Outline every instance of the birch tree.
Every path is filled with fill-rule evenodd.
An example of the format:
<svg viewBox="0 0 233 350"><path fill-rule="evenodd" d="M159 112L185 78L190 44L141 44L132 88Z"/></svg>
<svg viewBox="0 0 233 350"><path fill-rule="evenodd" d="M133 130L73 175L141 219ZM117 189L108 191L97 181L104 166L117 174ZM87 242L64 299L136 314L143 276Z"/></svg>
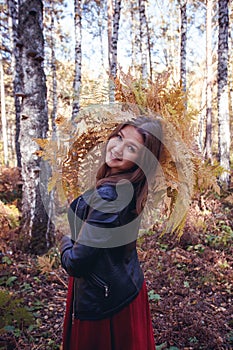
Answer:
<svg viewBox="0 0 233 350"><path fill-rule="evenodd" d="M137 59L138 53L138 45L139 39L137 33L137 28L138 24L137 23L137 19L136 15L138 7L137 2L136 0L131 0L129 6L130 6L129 10L130 12L131 24L130 29L131 27L131 61L130 70L131 74L135 76L136 74L138 63Z"/></svg>
<svg viewBox="0 0 233 350"><path fill-rule="evenodd" d="M53 243L54 227L48 214L48 208L51 204L47 191L47 182L48 172L43 172L43 180L41 176L41 165L38 151L38 147L35 141L36 138L46 139L48 128L48 119L46 99L46 87L45 76L43 68L44 50L43 27L43 6L41 0L30 0L28 1L22 1L19 10L18 37L20 41L20 47L19 58L22 75L22 89L24 94L22 98L20 125L20 142L22 169L23 190L22 207L22 233L27 236L30 242L30 246L35 253L44 253ZM46 204L47 210L45 209Z"/></svg>
<svg viewBox="0 0 233 350"><path fill-rule="evenodd" d="M24 93L22 89L22 74L23 74L20 63L19 55L20 49L22 44L18 37L17 26L18 28L18 0L7 0L8 10L10 16L12 31L11 29L12 37L12 46L13 50L12 55L13 65L12 63L13 69L13 87L14 93L15 115L15 146L17 162L18 167L21 167L21 157L19 137L20 133L20 118L21 104L21 100L24 96Z"/></svg>
<svg viewBox="0 0 233 350"><path fill-rule="evenodd" d="M111 63L111 59L112 59L111 55L112 51L111 45L112 35L112 31L113 13L113 5L112 0L107 0L107 25L108 43L108 60L109 70L110 72Z"/></svg>
<svg viewBox="0 0 233 350"><path fill-rule="evenodd" d="M58 70L61 66L61 62L58 63L57 57L62 56L62 60L66 60L67 48L68 44L69 46L70 36L65 32L66 28L61 21L64 17L64 9L65 5L64 0L58 0L55 2L52 0L43 0L44 8L44 27L45 55L45 64L47 72L47 79L48 101L48 114L51 121L52 131L52 137L56 138L57 127L55 121L57 117L58 110L59 96L59 89L61 89L61 81L58 86L58 81L59 77ZM69 94L71 95L72 88L69 88Z"/></svg>
<svg viewBox="0 0 233 350"><path fill-rule="evenodd" d="M114 102L115 100L115 87L114 82L117 76L117 48L118 42L119 26L121 10L121 0L115 0L114 3L113 11L112 26L112 32L110 48L110 86L109 99L110 103ZM112 0L107 0L110 1Z"/></svg>
<svg viewBox="0 0 233 350"><path fill-rule="evenodd" d="M148 52L148 42L147 37L148 39L147 32L147 23L145 7L145 1L143 0L138 0L139 16L140 21L139 25L140 27L140 45L141 65L141 75L142 81L145 83L147 81L148 77L147 58Z"/></svg>
<svg viewBox="0 0 233 350"><path fill-rule="evenodd" d="M228 87L228 37L229 23L228 6L229 0L218 0L218 24L219 28L218 39L218 79L217 77L218 85L218 91L217 95L218 103L218 147L220 164L225 170L220 179L224 187L228 187L230 183L230 129L229 110Z"/></svg>
<svg viewBox="0 0 233 350"><path fill-rule="evenodd" d="M81 46L82 38L82 20L81 22L82 14L82 0L74 0L74 19L75 41L75 68L73 86L73 100L72 119L74 119L79 111L80 107L79 98L80 100L81 78L82 55L82 44Z"/></svg>
<svg viewBox="0 0 233 350"><path fill-rule="evenodd" d="M57 79L56 60L55 48L54 31L54 15L52 10L51 17L51 59L52 79L52 109L51 116L52 126L52 130L53 138L56 134L56 125L55 120L57 116Z"/></svg>
<svg viewBox="0 0 233 350"><path fill-rule="evenodd" d="M180 61L180 79L181 85L184 91L186 91L186 75L187 55L187 5L187 0L181 0L179 1L180 11Z"/></svg>
<svg viewBox="0 0 233 350"><path fill-rule="evenodd" d="M212 163L212 78L213 80L212 71L212 4L212 0L207 0L206 7L207 7L206 16L206 138L205 142L206 158Z"/></svg>
<svg viewBox="0 0 233 350"><path fill-rule="evenodd" d="M161 22L160 26L161 36L160 38L155 34L157 41L161 40L161 47L162 45L164 59L163 60L167 70L171 70L173 79L176 83L180 81L180 42L181 44L179 25L180 16L178 16L177 5L178 4L170 0L165 2L160 0L159 10L160 22ZM170 14L167 17L167 11ZM167 9L163 7L167 5Z"/></svg>
<svg viewBox="0 0 233 350"><path fill-rule="evenodd" d="M2 129L3 145L4 161L4 165L8 166L8 148L7 129L6 111L5 100L5 94L4 77L4 73L3 64L2 55L0 52L0 74L1 88L0 86L1 94L1 115Z"/></svg>
<svg viewBox="0 0 233 350"><path fill-rule="evenodd" d="M50 1L48 1L46 8L45 14L47 18L46 19L46 26L49 33L47 37L47 44L49 45L50 51L50 60L52 80L51 92L52 98L51 118L52 132L52 137L56 137L56 125L55 120L57 116L57 79L56 58L56 50L55 29L55 23L56 11L54 2Z"/></svg>

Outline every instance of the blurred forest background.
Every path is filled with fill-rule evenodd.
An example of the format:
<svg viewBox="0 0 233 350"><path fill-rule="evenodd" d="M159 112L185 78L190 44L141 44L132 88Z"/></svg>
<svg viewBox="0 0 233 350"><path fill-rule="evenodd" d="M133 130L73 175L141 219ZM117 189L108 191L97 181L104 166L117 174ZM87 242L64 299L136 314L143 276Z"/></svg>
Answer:
<svg viewBox="0 0 233 350"><path fill-rule="evenodd" d="M75 173L67 171L65 185L62 176L64 156L69 150L73 126L77 125L82 111L93 106L106 106L106 115L101 116L101 120L109 119L107 105L138 105L142 112L148 109L163 116L181 136L191 155L190 182L193 189L193 197L188 214L178 228L182 234L179 240L175 234L161 236L162 226L160 221L156 221L151 229L138 241L138 251L147 280L157 349L233 349L233 309L232 305L233 277L233 228L232 141L231 134L233 119L233 3L228 0L205 0L201 1L183 0L68 0L0 0L0 29L1 116L0 147L0 349L60 349L67 279L60 266L58 246L61 235L69 232L63 221L66 212L62 206L56 208L57 222L53 220L56 191L73 182ZM87 119L92 127L89 141L81 136L75 144L76 152L70 154L72 164L78 164L98 140L99 127L88 115ZM171 174L167 194L167 212L171 210L176 194L176 183ZM46 157L51 163L44 165L40 157Z"/></svg>

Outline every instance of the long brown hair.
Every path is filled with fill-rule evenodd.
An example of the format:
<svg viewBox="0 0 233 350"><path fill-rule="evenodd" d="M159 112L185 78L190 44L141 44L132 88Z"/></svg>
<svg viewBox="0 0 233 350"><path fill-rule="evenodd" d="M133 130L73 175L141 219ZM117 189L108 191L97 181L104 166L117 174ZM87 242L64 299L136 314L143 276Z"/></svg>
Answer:
<svg viewBox="0 0 233 350"><path fill-rule="evenodd" d="M123 179L129 180L133 185L135 190L136 206L136 210L138 214L142 211L148 194L148 187L153 180L160 157L162 141L162 129L160 120L144 116L139 116L138 118L118 125L108 137L108 141L112 138L118 135L121 130L128 125L134 126L142 137L144 142L143 144L147 152L143 152L140 161L140 166L135 165L130 171L120 173L113 175L109 174L111 170L105 162L102 164L97 173L96 180L96 186L98 187L104 183L116 183Z"/></svg>

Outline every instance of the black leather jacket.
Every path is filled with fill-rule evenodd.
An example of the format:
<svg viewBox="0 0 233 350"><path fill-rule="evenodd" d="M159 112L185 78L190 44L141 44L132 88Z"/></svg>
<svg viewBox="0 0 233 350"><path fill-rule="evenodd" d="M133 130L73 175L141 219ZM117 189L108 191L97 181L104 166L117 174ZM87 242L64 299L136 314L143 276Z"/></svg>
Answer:
<svg viewBox="0 0 233 350"><path fill-rule="evenodd" d="M110 317L127 305L137 296L142 286L144 278L142 270L139 263L136 248L136 241L140 220L135 210L135 199L129 188L129 184L121 184L120 193L114 184L104 184L96 190L90 190L85 193L72 202L70 208L68 215L72 235L72 239L67 236L63 236L61 247L61 257L62 265L69 275L75 277L74 290L74 317L83 320L96 320Z"/></svg>

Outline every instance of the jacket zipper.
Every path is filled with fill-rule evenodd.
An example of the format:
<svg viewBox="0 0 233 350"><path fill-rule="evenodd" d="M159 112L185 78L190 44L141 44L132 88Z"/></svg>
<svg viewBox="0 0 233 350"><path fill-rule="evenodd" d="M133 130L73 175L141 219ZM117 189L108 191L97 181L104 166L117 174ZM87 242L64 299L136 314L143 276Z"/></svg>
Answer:
<svg viewBox="0 0 233 350"><path fill-rule="evenodd" d="M95 274L93 273L91 273L90 276L92 280L93 280L96 285L104 289L104 296L107 298L109 295L109 286L101 279Z"/></svg>
<svg viewBox="0 0 233 350"><path fill-rule="evenodd" d="M77 211L79 204L79 203L81 199L81 195L78 199L75 209L74 222L75 237L75 241L76 241L79 233L79 231L77 235L77 226L76 222L77 218L76 219L77 215Z"/></svg>

